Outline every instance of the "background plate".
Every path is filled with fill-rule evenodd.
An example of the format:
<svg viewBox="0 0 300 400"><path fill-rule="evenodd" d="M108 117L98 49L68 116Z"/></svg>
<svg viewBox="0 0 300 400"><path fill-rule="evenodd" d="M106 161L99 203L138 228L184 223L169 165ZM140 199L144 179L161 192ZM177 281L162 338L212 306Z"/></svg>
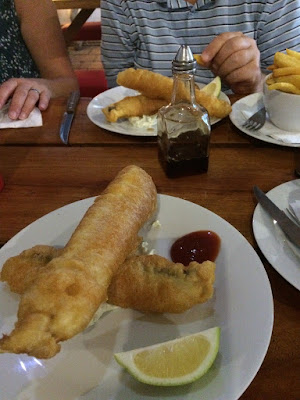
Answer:
<svg viewBox="0 0 300 400"><path fill-rule="evenodd" d="M277 225L262 207L259 203L255 209L253 216L253 229L255 238L259 247L269 262L276 270L280 274L290 283L300 291L300 250L293 245L289 241ZM300 199L300 179L284 183L274 188L267 193L268 196L280 209L285 210L288 206L289 202L296 199Z"/></svg>
<svg viewBox="0 0 300 400"><path fill-rule="evenodd" d="M128 120L124 120L120 122L113 123L107 122L105 117L101 110L107 106L120 100L127 96L133 96L138 94L138 92L134 90L126 88L122 86L118 86L101 93L92 99L87 108L87 114L89 118L93 123L102 128L111 131L126 135L137 136L157 136L156 124L152 129L138 128L133 126ZM230 104L230 101L226 94L222 92L220 94L220 99L228 101ZM212 125L219 121L221 119L213 118L212 117L211 122Z"/></svg>

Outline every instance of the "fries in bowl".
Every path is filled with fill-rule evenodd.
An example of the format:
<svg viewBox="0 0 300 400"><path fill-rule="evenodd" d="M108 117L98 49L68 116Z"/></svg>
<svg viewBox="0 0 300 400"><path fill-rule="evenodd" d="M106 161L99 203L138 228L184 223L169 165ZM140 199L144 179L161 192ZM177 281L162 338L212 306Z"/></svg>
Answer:
<svg viewBox="0 0 300 400"><path fill-rule="evenodd" d="M299 95L300 93L300 53L296 51L290 49L286 49L286 54L281 52L275 53L274 58L274 64L268 68L273 72L268 78L266 82L269 90L277 90L288 93Z"/></svg>

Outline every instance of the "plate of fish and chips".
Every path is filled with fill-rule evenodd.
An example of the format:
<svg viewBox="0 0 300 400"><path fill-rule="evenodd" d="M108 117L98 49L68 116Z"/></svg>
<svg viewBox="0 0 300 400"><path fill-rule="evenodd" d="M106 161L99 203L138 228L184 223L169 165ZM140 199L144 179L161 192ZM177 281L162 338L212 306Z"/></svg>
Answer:
<svg viewBox="0 0 300 400"><path fill-rule="evenodd" d="M243 132L250 136L263 141L283 146L295 147L299 147L300 141L300 119L298 110L300 106L300 53L286 48L286 53L276 52L274 56L274 64L267 68L273 73L266 75L263 86L263 92L259 93L254 93L244 97L233 104L232 111L229 116L233 124ZM266 120L264 125L258 130L250 130L244 127L244 124L249 117L259 110L263 105L266 109Z"/></svg>
<svg viewBox="0 0 300 400"><path fill-rule="evenodd" d="M118 86L101 93L91 100L87 108L87 114L90 120L95 124L100 127L110 131L126 135L137 136L157 136L156 119L156 114L159 108L169 103L169 93L164 89L167 85L171 90L172 86L172 79L150 71L142 70L136 70L129 68L118 75ZM205 93L198 93L205 85L197 84L198 104L204 96L205 105L208 109L212 125L216 123L229 114L231 110L229 97L224 93L220 91L218 97L210 96ZM140 86L140 81L136 77L139 73L143 74L141 80L146 83ZM117 113L114 112L117 107ZM147 84L148 81L152 84Z"/></svg>
<svg viewBox="0 0 300 400"><path fill-rule="evenodd" d="M102 315L98 321L62 344L61 350L52 358L42 359L24 354L0 354L0 400L47 400L52 399L81 400L136 400L146 397L150 399L197 400L202 397L208 400L237 400L255 377L268 349L273 325L273 301L269 280L260 259L250 244L234 227L214 213L198 205L179 198L158 194L158 212L155 217L159 224L153 224L145 230L143 238L157 255L168 258L171 245L178 238L193 231L204 230L214 231L221 238L221 248L216 260L214 294L210 299L179 314L165 313L145 313L131 309L118 307ZM219 353L213 366L201 379L191 384L178 387L152 387L136 381L119 366L114 359L114 353L150 345L207 329L214 326L221 327L221 340ZM64 249L76 229L93 205L95 198L88 198L65 206L46 215L25 228L0 249L0 266L9 259L38 244L46 245L56 249ZM8 333L16 320L19 296L11 291L3 281L0 285L0 334Z"/></svg>

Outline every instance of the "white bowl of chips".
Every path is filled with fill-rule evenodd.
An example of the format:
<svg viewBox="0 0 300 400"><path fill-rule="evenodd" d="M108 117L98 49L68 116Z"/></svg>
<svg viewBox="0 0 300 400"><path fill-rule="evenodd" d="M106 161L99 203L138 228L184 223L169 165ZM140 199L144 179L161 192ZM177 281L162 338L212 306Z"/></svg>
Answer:
<svg viewBox="0 0 300 400"><path fill-rule="evenodd" d="M285 53L281 52L276 52L274 56L274 64L268 69L272 69L272 73L266 77L264 85L264 102L271 122L279 128L286 131L300 132L300 52L298 52L287 48Z"/></svg>
<svg viewBox="0 0 300 400"><path fill-rule="evenodd" d="M278 89L269 89L270 85L266 84L271 75L268 75L265 80L263 89L264 95L264 103L269 117L272 123L276 126L282 130L286 131L295 132L300 132L300 94L287 93Z"/></svg>

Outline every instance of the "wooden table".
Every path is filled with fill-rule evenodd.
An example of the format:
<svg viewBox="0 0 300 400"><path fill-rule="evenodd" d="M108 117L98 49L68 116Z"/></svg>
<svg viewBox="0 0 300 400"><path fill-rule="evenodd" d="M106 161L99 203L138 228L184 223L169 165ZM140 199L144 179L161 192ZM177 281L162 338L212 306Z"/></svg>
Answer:
<svg viewBox="0 0 300 400"><path fill-rule="evenodd" d="M0 171L5 181L5 188L0 194L0 245L4 244L23 228L45 214L71 202L99 194L122 167L129 164L137 164L146 170L153 178L159 193L181 197L207 208L226 220L241 232L254 248L263 262L271 284L274 299L275 319L271 342L263 364L251 384L241 397L242 400L300 400L300 293L276 272L263 255L256 244L252 230L252 217L256 202L252 193L253 186L258 185L262 190L267 191L282 183L295 179L294 172L294 149L288 147L272 145L248 137L235 128L227 117L212 128L210 163L208 173L186 178L168 179L162 170L157 158L156 139L124 136L103 130L90 122L86 115L86 108L90 99L81 99L70 135L70 145L66 146L61 143L58 134L59 126L67 99L59 99L52 102L48 110L43 113L44 124L41 128L10 130L1 130L0 135Z"/></svg>
<svg viewBox="0 0 300 400"><path fill-rule="evenodd" d="M94 11L95 9L100 7L100 0L52 0L55 4L55 5L58 10L65 9L80 9L80 12L76 16L64 33L66 44L69 44L78 33L80 29Z"/></svg>

